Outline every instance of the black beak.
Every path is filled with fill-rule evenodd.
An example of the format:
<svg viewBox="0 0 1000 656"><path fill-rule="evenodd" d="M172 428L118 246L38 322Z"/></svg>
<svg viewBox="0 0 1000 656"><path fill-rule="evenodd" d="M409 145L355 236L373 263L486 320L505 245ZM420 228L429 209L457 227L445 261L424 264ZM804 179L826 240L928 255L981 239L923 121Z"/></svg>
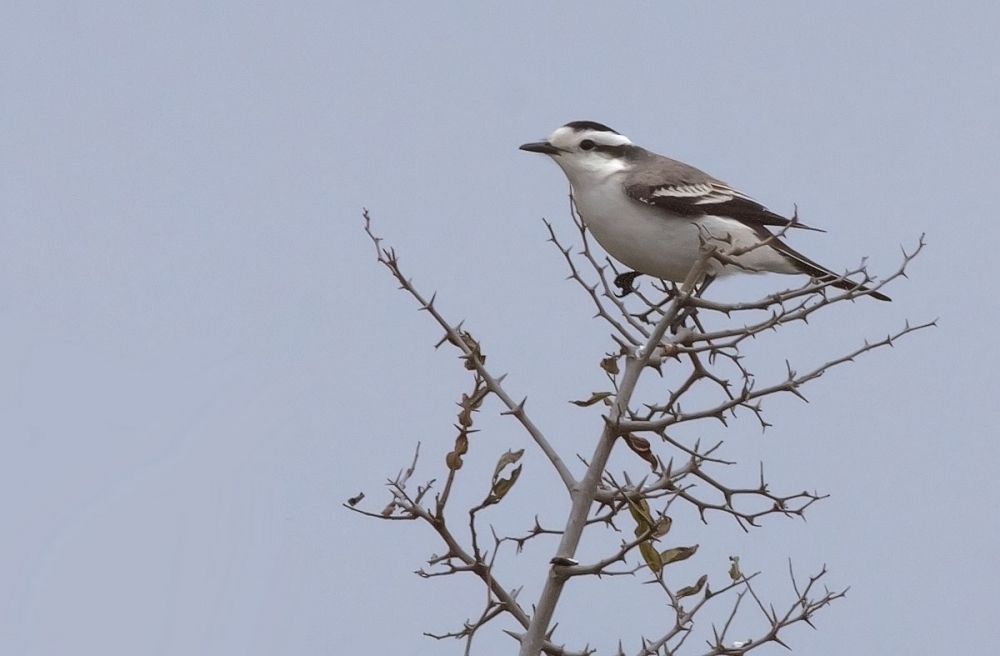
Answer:
<svg viewBox="0 0 1000 656"><path fill-rule="evenodd" d="M556 155L563 151L552 145L546 141L541 142L536 142L526 143L520 146L519 149L525 151L550 155Z"/></svg>

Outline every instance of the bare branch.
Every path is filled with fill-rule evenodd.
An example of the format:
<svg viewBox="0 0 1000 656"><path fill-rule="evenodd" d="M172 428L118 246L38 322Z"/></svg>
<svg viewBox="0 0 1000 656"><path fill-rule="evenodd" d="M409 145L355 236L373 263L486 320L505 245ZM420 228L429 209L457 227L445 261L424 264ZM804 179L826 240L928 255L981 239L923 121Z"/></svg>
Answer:
<svg viewBox="0 0 1000 656"><path fill-rule="evenodd" d="M381 247L381 238L375 236L371 229L371 220L367 210L364 210L365 230L376 247L378 261L386 266L400 284L420 305L422 310L426 310L445 332L447 341L458 348L462 353L468 366L473 367L485 381L490 391L499 398L507 408L507 412L518 420L550 462L559 475L568 491L572 492L576 482L570 471L542 433L524 411L524 400L516 404L502 386L502 377L494 377L485 367L482 360L467 343L459 327L451 324L437 311L433 303L434 297L429 301L424 298L401 272L395 251Z"/></svg>
<svg viewBox="0 0 1000 656"><path fill-rule="evenodd" d="M552 642L554 614L566 581L574 576L622 576L649 569L674 619L657 639L641 639L640 656L677 654L710 604L722 620L712 624L706 656L745 654L767 643L787 646L783 631L798 623L812 624L812 615L846 593L817 590L825 568L800 585L789 563L793 601L776 609L753 587L757 574L743 575L734 556L728 583L713 591L707 574L675 590L662 573L672 562L694 556L697 545L659 551L653 545L671 529L673 503L696 509L702 521L721 513L747 531L767 516L798 517L824 496L816 492L772 493L761 462L757 485L732 485L724 475L739 465L724 457L722 440L703 447L700 438L685 442L672 427L708 419L726 425L738 412L751 414L763 429L769 426L761 403L770 396L788 393L804 400L804 386L836 367L935 323L911 324L799 374L788 364L786 377L763 385L746 364L743 353L757 336L809 318L824 308L870 294L906 275L906 268L924 247L923 236L894 273L876 283L863 265L839 278L813 282L750 302L722 303L702 298L700 284L713 261L732 264L748 250L709 246L705 241L698 261L682 284L654 281L641 291L630 287L634 276L627 272L617 281L629 299L617 295L608 276L620 276L613 262L597 257L570 197L571 214L583 244L579 254L561 241L551 223L544 224L569 269L569 278L581 286L618 347L600 361L610 387L580 405L603 401L609 405L591 457L577 456L587 469L579 481L525 411L526 400L515 402L504 389L503 377L490 374L482 347L462 325L448 322L436 308L434 295L428 301L402 273L396 253L374 235L368 213L364 212L365 230L375 246L377 259L445 332L441 342L456 347L465 366L473 375L473 388L460 399L455 448L447 455L448 476L429 508L423 502L436 480L409 489L417 467L419 444L411 465L387 483L392 499L380 513L361 509L362 493L348 500L345 507L361 515L395 521L419 521L432 527L446 548L443 554L431 556L417 575L427 578L470 573L484 585L484 605L456 630L427 636L463 640L465 654L471 654L474 637L494 620L508 614L524 632L503 630L520 642L520 655L590 656L594 650L571 651ZM501 400L504 415L514 416L555 470L571 498L571 508L563 529L543 528L536 514L532 528L524 536L492 534L492 545L482 543L480 513L501 500L520 472L520 464L508 479L499 474L505 465L509 473L521 452L508 451L497 466L490 496L469 506L461 537L446 519L462 457L469 448L474 413L489 394ZM544 586L531 615L517 600L518 589L508 589L496 580L496 557L507 542L519 553L527 542L542 535L560 537ZM634 537L620 538L592 563L581 564L573 558L587 528L608 535L634 525ZM624 439L643 471L624 470L622 484L605 468L619 437ZM763 617L766 626L754 636L731 639L737 616ZM668 383L638 386L642 375L651 368ZM654 444L643 436L649 432L662 438ZM642 554L638 564L629 564L635 552ZM710 318L722 324L706 330Z"/></svg>

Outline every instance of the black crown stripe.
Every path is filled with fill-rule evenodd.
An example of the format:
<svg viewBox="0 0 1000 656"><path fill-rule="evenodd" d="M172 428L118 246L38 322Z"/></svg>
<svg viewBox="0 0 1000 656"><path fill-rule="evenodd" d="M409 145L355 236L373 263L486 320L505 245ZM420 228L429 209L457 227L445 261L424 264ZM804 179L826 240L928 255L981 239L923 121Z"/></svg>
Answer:
<svg viewBox="0 0 1000 656"><path fill-rule="evenodd" d="M594 131L607 132L614 134L621 134L607 126L597 122L589 121L574 121L566 124L565 126L577 131L594 130Z"/></svg>

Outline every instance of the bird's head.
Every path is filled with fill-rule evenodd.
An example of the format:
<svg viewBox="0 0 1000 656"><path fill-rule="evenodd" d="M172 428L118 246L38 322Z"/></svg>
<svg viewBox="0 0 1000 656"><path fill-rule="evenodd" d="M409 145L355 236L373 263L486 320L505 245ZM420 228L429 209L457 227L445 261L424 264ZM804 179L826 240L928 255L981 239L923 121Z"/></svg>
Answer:
<svg viewBox="0 0 1000 656"><path fill-rule="evenodd" d="M572 184L606 177L627 168L626 154L632 143L627 137L602 124L590 121L573 121L555 130L545 141L528 143L521 145L521 150L549 155L564 171Z"/></svg>

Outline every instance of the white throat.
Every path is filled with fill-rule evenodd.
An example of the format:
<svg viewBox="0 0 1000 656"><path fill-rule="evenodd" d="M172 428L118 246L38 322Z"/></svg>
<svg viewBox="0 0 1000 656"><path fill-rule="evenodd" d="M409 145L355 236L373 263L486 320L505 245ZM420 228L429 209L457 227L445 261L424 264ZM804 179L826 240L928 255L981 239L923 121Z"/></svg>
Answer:
<svg viewBox="0 0 1000 656"><path fill-rule="evenodd" d="M564 156L552 157L562 169L574 188L578 189L583 186L602 185L617 177L621 177L631 168L630 164L620 158L612 158L594 157L582 159Z"/></svg>

